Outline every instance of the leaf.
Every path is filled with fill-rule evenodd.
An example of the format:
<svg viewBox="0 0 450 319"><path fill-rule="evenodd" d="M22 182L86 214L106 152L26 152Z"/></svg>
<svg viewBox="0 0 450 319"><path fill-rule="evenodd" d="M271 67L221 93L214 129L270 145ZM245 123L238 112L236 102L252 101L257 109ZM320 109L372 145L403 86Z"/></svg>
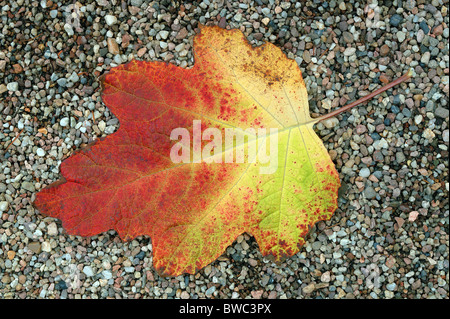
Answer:
<svg viewBox="0 0 450 319"><path fill-rule="evenodd" d="M264 256L272 256L275 261L280 261L298 252L309 230L317 221L329 219L337 207L337 193L340 183L335 167L321 141L314 132L313 126L319 119L310 118L306 87L296 62L287 58L280 49L269 43L253 48L239 30L224 30L217 27L201 27L201 31L194 39L195 66L188 70L170 64L134 61L112 69L104 78L103 101L121 122L117 132L72 155L61 164L62 179L37 193L35 205L42 213L60 219L69 235L92 236L111 229L116 230L122 239L129 240L141 235L148 235L152 237L154 267L162 275L178 275L184 273L193 273L216 259L241 234L246 232L254 236ZM237 139L228 150L224 141L217 142L210 150L218 153L208 154L201 163L174 163L170 156L171 148L179 142L170 138L172 131L177 128L186 128L192 140L196 123L201 120L201 131L205 134L207 128L215 128L225 135L227 129L234 129L237 136L244 137L246 128L276 128L278 132L266 136L247 134L247 140L239 143ZM252 142L258 145L257 153L244 152L244 162L224 163L226 156L245 150ZM203 140L195 146L189 144L189 154L180 156L185 160L194 158L193 154L213 142ZM260 160L275 143L278 147L278 156L266 164ZM272 174L261 174L263 167L273 170ZM278 143L271 142L275 135Z"/></svg>

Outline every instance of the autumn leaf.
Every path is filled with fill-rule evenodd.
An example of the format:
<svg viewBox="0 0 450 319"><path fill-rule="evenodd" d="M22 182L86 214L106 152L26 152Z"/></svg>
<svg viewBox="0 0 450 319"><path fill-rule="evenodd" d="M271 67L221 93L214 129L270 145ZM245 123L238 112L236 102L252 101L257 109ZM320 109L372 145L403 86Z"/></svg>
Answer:
<svg viewBox="0 0 450 319"><path fill-rule="evenodd" d="M194 39L195 66L188 70L167 63L134 61L112 69L104 78L103 101L121 122L117 132L76 153L61 164L62 179L37 194L35 205L42 213L60 219L69 235L92 236L114 228L124 241L147 234L152 240L154 266L161 275L192 273L213 261L241 234L246 232L254 236L263 255L279 261L298 252L309 230L317 221L329 219L337 207L337 191L340 185L338 174L325 148L312 127L319 119L310 118L306 87L296 62L287 58L280 49L269 43L253 48L239 30L226 30L215 27L201 27L201 31ZM204 137L211 127L224 134L232 129L236 138L228 149L224 140L200 139L195 146L196 125ZM173 139L173 131L178 128L184 129L189 138L188 142ZM197 153L208 145L212 145L200 163L193 162ZM276 156L267 162L260 161L276 143ZM230 163L223 160L234 153L241 154L243 161ZM178 161L174 161L171 152L176 144L182 152ZM253 142L257 145L256 154L246 150ZM258 129L267 129L267 135L257 135Z"/></svg>

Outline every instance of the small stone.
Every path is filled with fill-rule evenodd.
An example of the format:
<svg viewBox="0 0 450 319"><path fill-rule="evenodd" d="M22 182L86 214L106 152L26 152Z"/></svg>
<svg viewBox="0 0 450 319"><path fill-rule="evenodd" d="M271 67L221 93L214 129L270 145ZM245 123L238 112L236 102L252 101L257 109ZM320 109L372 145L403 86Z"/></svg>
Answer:
<svg viewBox="0 0 450 319"><path fill-rule="evenodd" d="M36 191L35 190L35 188L34 184L28 181L24 181L23 183L22 181L21 187L26 190L32 192Z"/></svg>
<svg viewBox="0 0 450 319"><path fill-rule="evenodd" d="M405 40L406 36L406 34L402 31L398 31L396 34L397 38L399 42L400 43L401 43Z"/></svg>
<svg viewBox="0 0 450 319"><path fill-rule="evenodd" d="M23 70L22 66L19 64L17 63L13 65L13 72L17 74L22 72Z"/></svg>
<svg viewBox="0 0 450 319"><path fill-rule="evenodd" d="M137 53L138 57L141 57L146 53L147 49L148 48L144 47L140 49L139 49Z"/></svg>
<svg viewBox="0 0 450 319"><path fill-rule="evenodd" d="M182 300L183 299L189 299L190 297L189 293L186 291L182 291L180 296Z"/></svg>
<svg viewBox="0 0 450 319"><path fill-rule="evenodd" d="M187 29L185 28L181 28L183 29L180 29L176 36L176 39L185 39L187 37L188 33Z"/></svg>
<svg viewBox="0 0 450 319"><path fill-rule="evenodd" d="M427 52L425 52L422 56L420 61L422 62L420 63L428 64L430 60L431 54L428 50Z"/></svg>
<svg viewBox="0 0 450 319"><path fill-rule="evenodd" d="M69 23L65 23L64 25L64 29L69 36L73 36L74 34L74 32L71 24Z"/></svg>
<svg viewBox="0 0 450 319"><path fill-rule="evenodd" d="M435 113L436 116L444 119L449 117L449 109L441 107L442 106L440 106L436 108Z"/></svg>
<svg viewBox="0 0 450 319"><path fill-rule="evenodd" d="M370 169L366 167L364 168L362 168L359 173L360 176L364 178L368 178L366 177L370 176Z"/></svg>
<svg viewBox="0 0 450 319"><path fill-rule="evenodd" d="M416 125L418 125L422 122L423 116L419 114L420 115L415 116L414 121Z"/></svg>
<svg viewBox="0 0 450 319"><path fill-rule="evenodd" d="M303 293L308 294L312 293L315 289L315 283L310 283L310 284L303 288L302 291Z"/></svg>
<svg viewBox="0 0 450 319"><path fill-rule="evenodd" d="M392 15L389 21L389 23L392 25L390 26L398 27L403 20L403 19L400 15L396 14L395 14L393 15Z"/></svg>
<svg viewBox="0 0 450 319"><path fill-rule="evenodd" d="M449 141L449 130L447 129L443 131L442 134L442 138L444 142L448 143Z"/></svg>
<svg viewBox="0 0 450 319"><path fill-rule="evenodd" d="M443 33L444 29L442 24L441 24L437 26L433 29L433 34L436 36L441 36Z"/></svg>
<svg viewBox="0 0 450 319"><path fill-rule="evenodd" d="M305 63L310 63L311 61L311 56L309 50L305 50L303 53L303 59Z"/></svg>
<svg viewBox="0 0 450 319"><path fill-rule="evenodd" d="M396 159L397 163L401 163L405 161L406 159L405 154L404 156L403 152L396 152Z"/></svg>
<svg viewBox="0 0 450 319"><path fill-rule="evenodd" d="M219 21L218 26L221 28L226 28L226 19L225 17L221 17L221 19Z"/></svg>
<svg viewBox="0 0 450 319"><path fill-rule="evenodd" d="M424 33L427 34L429 33L430 29L430 28L426 22L425 20L422 20L419 24L420 29L423 30Z"/></svg>
<svg viewBox="0 0 450 319"><path fill-rule="evenodd" d="M364 194L367 199L371 199L375 197L376 197L376 193L374 189L373 188L369 186L370 187L368 187L364 190Z"/></svg>
<svg viewBox="0 0 450 319"><path fill-rule="evenodd" d="M350 47L346 48L343 54L345 55L343 56L351 56L355 54L356 50L357 49L353 47Z"/></svg>
<svg viewBox="0 0 450 319"><path fill-rule="evenodd" d="M205 291L205 295L210 297L215 292L216 288L215 286L212 286Z"/></svg>
<svg viewBox="0 0 450 319"><path fill-rule="evenodd" d="M16 254L15 251L10 250L10 251L7 252L7 256L9 260L15 259L14 258Z"/></svg>
<svg viewBox="0 0 450 319"><path fill-rule="evenodd" d="M41 247L42 251L46 252L50 252L51 250L51 246L49 242L45 241L41 244Z"/></svg>
<svg viewBox="0 0 450 319"><path fill-rule="evenodd" d="M331 117L333 118L326 119L322 121L322 122L326 128L330 129L336 127L334 126L338 125L339 121L337 118Z"/></svg>
<svg viewBox="0 0 450 319"><path fill-rule="evenodd" d="M50 223L47 227L47 234L50 236L54 236L58 235L58 230L57 226L55 222Z"/></svg>
<svg viewBox="0 0 450 319"><path fill-rule="evenodd" d="M381 56L385 56L389 54L390 50L389 46L385 44L381 46L380 49L380 54Z"/></svg>
<svg viewBox="0 0 450 319"><path fill-rule="evenodd" d="M63 127L65 127L69 125L69 117L65 117L60 120L60 125Z"/></svg>
<svg viewBox="0 0 450 319"><path fill-rule="evenodd" d="M356 132L359 136L360 135L366 132L367 130L366 126L361 124L358 124L356 127Z"/></svg>
<svg viewBox="0 0 450 319"><path fill-rule="evenodd" d="M386 287L389 291L394 291L396 289L397 285L394 283L389 283L391 284L387 284Z"/></svg>
<svg viewBox="0 0 450 319"><path fill-rule="evenodd" d="M108 38L107 41L108 48L108 52L114 55L116 55L120 53L118 44L114 38Z"/></svg>
<svg viewBox="0 0 450 319"><path fill-rule="evenodd" d="M57 80L57 84L62 87L66 87L67 83L67 79L65 78L61 78Z"/></svg>
<svg viewBox="0 0 450 319"><path fill-rule="evenodd" d="M42 148L38 148L36 151L36 154L41 157L45 156L45 152Z"/></svg>
<svg viewBox="0 0 450 319"><path fill-rule="evenodd" d="M1 201L0 204L0 212L6 212L8 209L9 203L6 201Z"/></svg>
<svg viewBox="0 0 450 319"><path fill-rule="evenodd" d="M94 276L94 273L92 267L88 266L86 266L83 268L83 272L86 276L90 277Z"/></svg>
<svg viewBox="0 0 450 319"><path fill-rule="evenodd" d="M430 141L434 140L435 134L430 128L426 128L423 133L422 136Z"/></svg>
<svg viewBox="0 0 450 319"><path fill-rule="evenodd" d="M331 278L330 272L328 271L324 272L321 276L321 280L322 282L326 282L326 283L330 282Z"/></svg>
<svg viewBox="0 0 450 319"><path fill-rule="evenodd" d="M159 33L160 37L165 40L167 39L169 35L169 31L163 30L162 29Z"/></svg>
<svg viewBox="0 0 450 319"><path fill-rule="evenodd" d="M18 91L19 86L18 83L19 82L11 82L7 84L7 90L11 91L13 92Z"/></svg>
<svg viewBox="0 0 450 319"><path fill-rule="evenodd" d="M111 15L106 15L105 18L105 22L110 26L115 24L116 22L117 24L117 18L115 16Z"/></svg>
<svg viewBox="0 0 450 319"><path fill-rule="evenodd" d="M268 25L270 21L270 19L266 17L261 20L261 21L264 25Z"/></svg>
<svg viewBox="0 0 450 319"><path fill-rule="evenodd" d="M348 43L353 43L354 39L353 35L349 32L348 31L344 31L342 35L345 42Z"/></svg>
<svg viewBox="0 0 450 319"><path fill-rule="evenodd" d="M32 243L28 244L28 249L29 249L35 253L35 254L39 254L41 250L41 244L38 242L30 242Z"/></svg>

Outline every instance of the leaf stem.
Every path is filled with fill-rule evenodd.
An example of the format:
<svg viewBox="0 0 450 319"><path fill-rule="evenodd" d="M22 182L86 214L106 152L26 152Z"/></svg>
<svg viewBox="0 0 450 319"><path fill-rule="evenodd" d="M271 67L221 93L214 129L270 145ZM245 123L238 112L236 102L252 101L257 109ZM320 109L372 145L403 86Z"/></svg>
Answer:
<svg viewBox="0 0 450 319"><path fill-rule="evenodd" d="M320 117L313 119L316 123L321 121L335 116L343 112L371 99L381 93L407 80L411 78L413 74L412 68L407 73L384 86L365 96L353 102L334 111Z"/></svg>

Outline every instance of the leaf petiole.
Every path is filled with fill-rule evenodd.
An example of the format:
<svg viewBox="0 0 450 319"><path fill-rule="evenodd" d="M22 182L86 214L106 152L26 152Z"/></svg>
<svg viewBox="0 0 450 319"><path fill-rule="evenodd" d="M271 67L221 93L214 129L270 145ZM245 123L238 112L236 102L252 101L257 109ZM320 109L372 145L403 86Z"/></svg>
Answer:
<svg viewBox="0 0 450 319"><path fill-rule="evenodd" d="M333 117L358 105L371 99L381 93L407 80L411 78L413 74L413 70L411 68L407 73L384 86L365 96L353 102L334 111L320 117L314 119L315 124L316 123L329 118Z"/></svg>

